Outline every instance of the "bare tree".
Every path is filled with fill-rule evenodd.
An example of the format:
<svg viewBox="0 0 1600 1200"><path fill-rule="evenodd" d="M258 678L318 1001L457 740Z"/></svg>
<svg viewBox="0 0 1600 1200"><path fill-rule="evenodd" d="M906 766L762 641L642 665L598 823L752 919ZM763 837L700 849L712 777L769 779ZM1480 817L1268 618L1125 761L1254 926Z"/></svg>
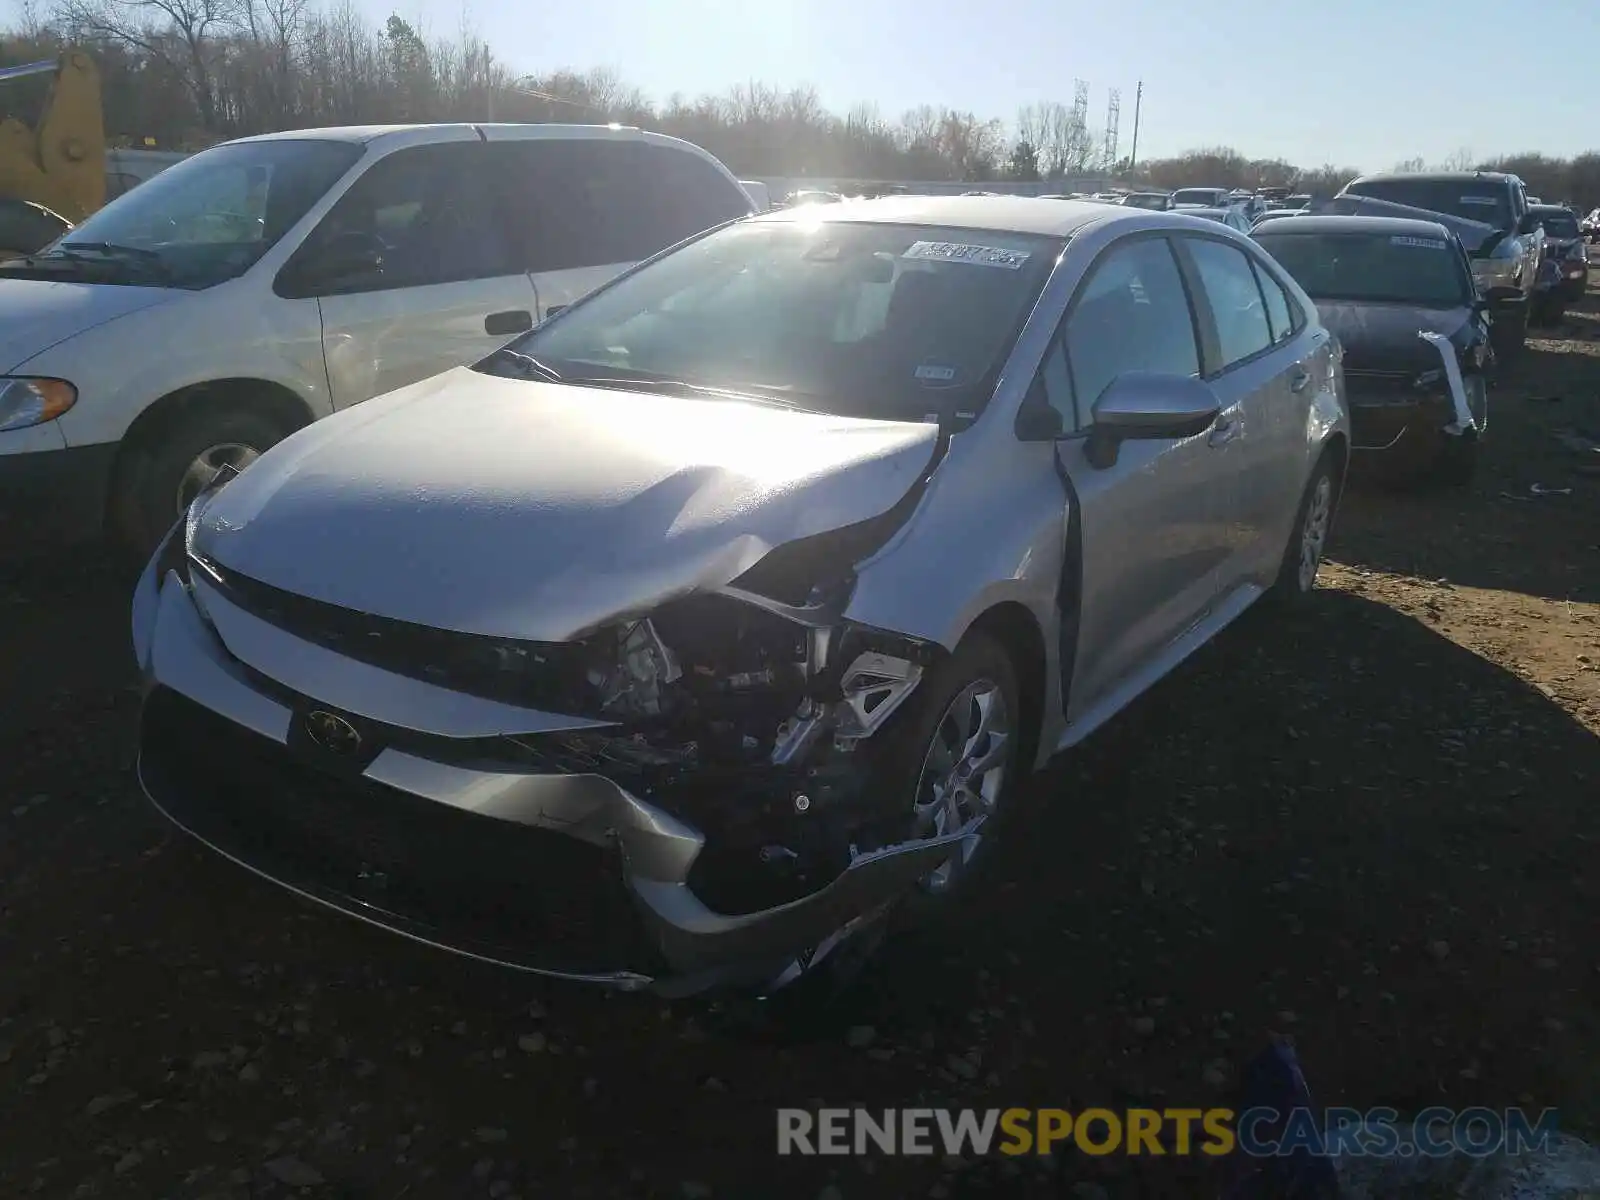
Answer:
<svg viewBox="0 0 1600 1200"><path fill-rule="evenodd" d="M191 90L201 126L208 131L218 128L216 94L212 73L212 38L238 27L239 0L67 0L62 12L65 24L92 37L112 38L135 48L175 71Z"/></svg>

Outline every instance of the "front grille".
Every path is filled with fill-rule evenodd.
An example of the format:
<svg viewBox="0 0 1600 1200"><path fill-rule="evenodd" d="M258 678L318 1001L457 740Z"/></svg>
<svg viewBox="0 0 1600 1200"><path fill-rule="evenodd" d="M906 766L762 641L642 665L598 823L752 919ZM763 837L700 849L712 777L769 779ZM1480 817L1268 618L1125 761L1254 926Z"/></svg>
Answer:
<svg viewBox="0 0 1600 1200"><path fill-rule="evenodd" d="M298 595L212 564L220 583L215 584L230 603L292 635L348 657L394 673L483 698L581 716L598 716L599 698L586 676L592 650L585 643L543 643L494 638L440 629L371 614Z"/></svg>
<svg viewBox="0 0 1600 1200"><path fill-rule="evenodd" d="M146 701L142 719L140 771L158 805L202 839L273 878L362 915L458 948L513 962L570 972L654 971L659 964L611 851L560 834L470 813L405 793L354 775L336 775L303 762L288 748L234 724L168 689L157 688Z"/></svg>

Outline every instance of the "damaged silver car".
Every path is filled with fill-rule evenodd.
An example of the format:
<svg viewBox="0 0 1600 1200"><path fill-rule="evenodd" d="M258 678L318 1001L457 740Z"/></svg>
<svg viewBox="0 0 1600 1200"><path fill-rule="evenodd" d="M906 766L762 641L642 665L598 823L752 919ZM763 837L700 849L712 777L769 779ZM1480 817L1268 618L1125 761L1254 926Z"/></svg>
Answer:
<svg viewBox="0 0 1600 1200"><path fill-rule="evenodd" d="M235 862L322 904L431 944L541 974L676 995L725 984L774 989L857 947L893 911L936 921L977 879L1025 775L1094 730L1268 592L1290 600L1312 590L1344 474L1349 435L1338 349L1300 288L1251 242L1212 222L1124 207L1012 197L905 197L781 211L727 225L637 267L488 358L311 424L196 501L150 562L134 597L133 638L145 681L139 771L147 795L175 823Z"/></svg>

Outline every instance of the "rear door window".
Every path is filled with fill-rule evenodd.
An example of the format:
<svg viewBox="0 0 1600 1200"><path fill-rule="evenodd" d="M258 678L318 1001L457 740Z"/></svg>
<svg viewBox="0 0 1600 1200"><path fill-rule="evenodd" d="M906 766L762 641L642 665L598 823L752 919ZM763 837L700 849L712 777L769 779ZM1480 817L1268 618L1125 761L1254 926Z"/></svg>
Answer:
<svg viewBox="0 0 1600 1200"><path fill-rule="evenodd" d="M1297 331L1297 324L1294 318L1295 307L1283 288L1267 269L1258 262L1251 261L1266 305L1271 335L1275 343L1287 341Z"/></svg>
<svg viewBox="0 0 1600 1200"><path fill-rule="evenodd" d="M641 258L636 227L649 200L643 193L637 142L618 138L539 138L534 140L491 143L488 148L495 161L499 198L526 269L536 273L627 263Z"/></svg>
<svg viewBox="0 0 1600 1200"><path fill-rule="evenodd" d="M1194 263L1215 321L1220 357L1212 373L1223 371L1267 349L1273 342L1263 298L1251 265L1241 250L1213 239L1187 238L1185 243Z"/></svg>
<svg viewBox="0 0 1600 1200"><path fill-rule="evenodd" d="M645 202L640 218L641 258L716 226L749 214L753 207L745 191L701 155L670 146L647 143L641 147L645 182L641 197Z"/></svg>

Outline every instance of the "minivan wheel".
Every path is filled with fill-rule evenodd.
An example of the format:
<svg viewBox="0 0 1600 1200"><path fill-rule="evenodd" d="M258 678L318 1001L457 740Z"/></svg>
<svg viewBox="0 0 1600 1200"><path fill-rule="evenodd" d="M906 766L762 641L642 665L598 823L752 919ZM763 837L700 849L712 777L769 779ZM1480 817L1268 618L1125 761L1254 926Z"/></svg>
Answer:
<svg viewBox="0 0 1600 1200"><path fill-rule="evenodd" d="M912 917L947 909L953 897L968 893L990 855L1016 781L1021 712L1016 670L1006 649L992 636L977 630L966 636L953 654L929 672L903 713L898 714L885 745L879 747L875 786L884 803L897 809L902 839L917 840L965 832L949 859L922 878L905 906Z"/></svg>
<svg viewBox="0 0 1600 1200"><path fill-rule="evenodd" d="M1319 463L1303 495L1275 584L1270 594L1275 600L1291 602L1301 600L1313 591L1331 530L1337 496L1337 487L1332 467L1326 455Z"/></svg>
<svg viewBox="0 0 1600 1200"><path fill-rule="evenodd" d="M134 472L127 486L131 494L121 498L127 517L123 536L129 550L148 558L171 525L222 468L229 466L242 470L284 436L276 422L250 410L225 408L197 413L158 435L140 471Z"/></svg>

